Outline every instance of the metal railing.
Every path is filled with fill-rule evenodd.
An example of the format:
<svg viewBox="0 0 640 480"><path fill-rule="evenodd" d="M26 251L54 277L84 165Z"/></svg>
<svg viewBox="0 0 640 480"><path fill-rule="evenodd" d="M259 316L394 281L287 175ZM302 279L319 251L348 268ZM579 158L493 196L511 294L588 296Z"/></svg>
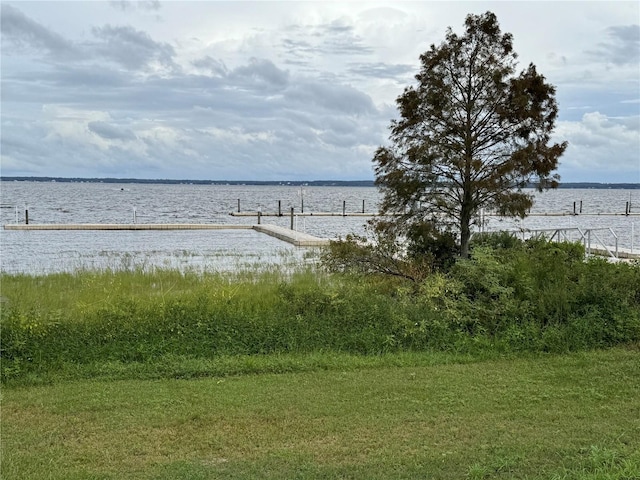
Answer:
<svg viewBox="0 0 640 480"><path fill-rule="evenodd" d="M523 240L530 238L546 238L550 242L554 241L559 242L579 242L584 245L586 254L588 255L605 253L612 258L619 258L618 235L609 227L583 229L578 227L570 228L542 229L523 229L506 231L509 233L521 235ZM601 232L608 232L610 240L614 243L613 247L602 240Z"/></svg>

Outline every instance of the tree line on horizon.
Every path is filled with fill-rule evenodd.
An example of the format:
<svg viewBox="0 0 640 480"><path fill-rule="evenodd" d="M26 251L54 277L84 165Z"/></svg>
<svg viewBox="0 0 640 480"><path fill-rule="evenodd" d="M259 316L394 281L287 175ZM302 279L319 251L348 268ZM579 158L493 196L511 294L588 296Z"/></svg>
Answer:
<svg viewBox="0 0 640 480"><path fill-rule="evenodd" d="M0 181L8 182L13 181L50 182L73 183L120 183L143 184L183 184L206 185L243 185L288 186L343 186L366 187L375 187L375 180L311 180L307 181L295 180L268 181L252 180L204 180L174 179L146 179L103 177L75 177L23 176L0 176ZM590 182L560 182L558 188L628 189L640 189L640 183L612 183ZM534 188L533 183L524 188Z"/></svg>

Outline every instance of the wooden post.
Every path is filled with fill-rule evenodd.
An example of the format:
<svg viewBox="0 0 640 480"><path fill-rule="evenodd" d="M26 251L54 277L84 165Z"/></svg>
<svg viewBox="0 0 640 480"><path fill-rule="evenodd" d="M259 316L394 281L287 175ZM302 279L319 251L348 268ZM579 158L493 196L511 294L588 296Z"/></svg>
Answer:
<svg viewBox="0 0 640 480"><path fill-rule="evenodd" d="M281 209L281 200L278 200L278 216L280 217L282 216Z"/></svg>
<svg viewBox="0 0 640 480"><path fill-rule="evenodd" d="M343 216L346 216L346 201L343 201Z"/></svg>
<svg viewBox="0 0 640 480"><path fill-rule="evenodd" d="M574 200L573 205L573 215L576 215L576 203Z"/></svg>
<svg viewBox="0 0 640 480"><path fill-rule="evenodd" d="M261 223L261 218L262 214L260 210L258 212L257 222L259 226Z"/></svg>
<svg viewBox="0 0 640 480"><path fill-rule="evenodd" d="M582 199L580 202L579 213L582 213L582 206L583 204Z"/></svg>
<svg viewBox="0 0 640 480"><path fill-rule="evenodd" d="M364 215L365 211L365 201L363 198L362 203L362 212Z"/></svg>
<svg viewBox="0 0 640 480"><path fill-rule="evenodd" d="M626 203L625 210L625 215L627 215L628 216L630 212L629 204L628 200Z"/></svg>
<svg viewBox="0 0 640 480"><path fill-rule="evenodd" d="M237 202L237 211L239 214L241 210L240 205L240 199L238 199Z"/></svg>
<svg viewBox="0 0 640 480"><path fill-rule="evenodd" d="M29 218L28 209L25 209L25 224L29 225Z"/></svg>
<svg viewBox="0 0 640 480"><path fill-rule="evenodd" d="M290 229L293 230L294 228L294 207L291 207L290 212Z"/></svg>

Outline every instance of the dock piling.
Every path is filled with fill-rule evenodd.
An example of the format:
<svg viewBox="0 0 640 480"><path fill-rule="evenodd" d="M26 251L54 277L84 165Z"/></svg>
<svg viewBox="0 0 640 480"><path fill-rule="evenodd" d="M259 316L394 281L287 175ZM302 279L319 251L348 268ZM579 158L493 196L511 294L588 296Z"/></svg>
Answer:
<svg viewBox="0 0 640 480"><path fill-rule="evenodd" d="M28 209L25 209L25 224L29 225L29 216Z"/></svg>

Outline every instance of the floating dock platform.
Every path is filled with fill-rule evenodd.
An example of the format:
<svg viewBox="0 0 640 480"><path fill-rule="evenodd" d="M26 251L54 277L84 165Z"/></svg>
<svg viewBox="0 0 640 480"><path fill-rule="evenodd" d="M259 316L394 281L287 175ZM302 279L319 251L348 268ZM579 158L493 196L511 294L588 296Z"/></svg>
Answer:
<svg viewBox="0 0 640 480"><path fill-rule="evenodd" d="M292 244L295 246L306 247L325 246L329 245L330 239L320 238L301 232L270 224L261 224L259 225L253 225L253 230L269 235Z"/></svg>
<svg viewBox="0 0 640 480"><path fill-rule="evenodd" d="M615 247L609 247L609 251L601 246L597 246L589 248L589 253L592 255L606 257L610 257L612 252L614 252L618 255L614 258L625 260L640 260L640 252L636 249L632 250L627 248L618 247L617 252L615 252Z"/></svg>
<svg viewBox="0 0 640 480"><path fill-rule="evenodd" d="M347 213L331 212L298 212L293 215L299 217L369 217L380 216L380 213L345 212ZM230 212L229 215L236 217L255 217L259 216L264 217L290 217L289 213L268 212L246 211L240 212Z"/></svg>
<svg viewBox="0 0 640 480"><path fill-rule="evenodd" d="M224 224L158 224L153 224L8 224L4 225L4 230L16 230L23 231L46 230L51 231L56 230L79 231L103 230L118 231L139 231L160 230L164 231L177 230L253 230L273 237L299 247L316 247L329 245L330 240L313 236L309 234L270 224L250 225Z"/></svg>
<svg viewBox="0 0 640 480"><path fill-rule="evenodd" d="M160 224L156 223L144 224L135 223L137 224L4 224L4 230L104 230L226 230L235 229L233 230L244 229L249 230L254 227L250 225L216 224Z"/></svg>

